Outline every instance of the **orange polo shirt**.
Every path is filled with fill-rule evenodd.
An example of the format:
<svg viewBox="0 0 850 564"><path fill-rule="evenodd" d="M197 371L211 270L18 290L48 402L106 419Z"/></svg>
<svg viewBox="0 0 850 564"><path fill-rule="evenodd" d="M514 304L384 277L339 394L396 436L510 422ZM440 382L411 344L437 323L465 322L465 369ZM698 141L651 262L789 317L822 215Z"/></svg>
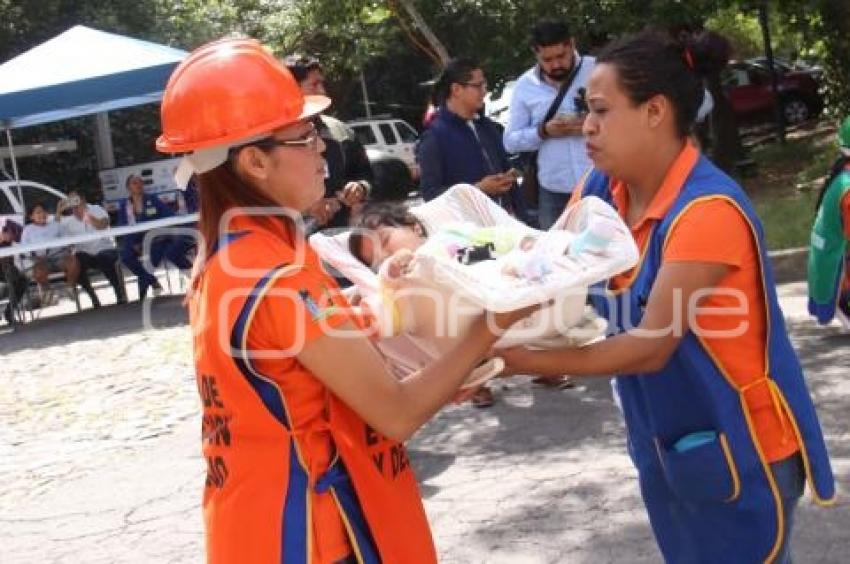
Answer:
<svg viewBox="0 0 850 564"><path fill-rule="evenodd" d="M727 199L714 199L698 202L683 212L668 234L662 262L703 262L723 264L728 267L728 272L717 285L716 289L740 292L750 306L745 313L726 313L722 315L697 314L694 323L704 332L736 329L745 323L745 328L738 337L704 337L702 341L710 353L739 387L743 387L759 379L765 372L766 328L765 303L757 245L745 216ZM756 385L745 392L745 398L759 441L768 463L786 458L799 449L787 415L775 406L767 385ZM699 158L699 152L689 143L678 156L644 214L630 229L642 257L655 227L668 212L679 194L686 178ZM736 308L740 306L739 298L721 294L713 294L700 301L700 308ZM611 188L614 205L625 220L628 209L628 191L624 183L614 179ZM611 278L610 289L623 288L632 282L633 270Z"/></svg>

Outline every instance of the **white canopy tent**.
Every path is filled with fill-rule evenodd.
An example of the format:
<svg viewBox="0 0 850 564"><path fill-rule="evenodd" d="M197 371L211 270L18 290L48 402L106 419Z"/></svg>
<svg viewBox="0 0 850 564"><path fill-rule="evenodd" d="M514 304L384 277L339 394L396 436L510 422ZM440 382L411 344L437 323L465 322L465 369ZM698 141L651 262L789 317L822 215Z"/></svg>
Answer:
<svg viewBox="0 0 850 564"><path fill-rule="evenodd" d="M116 109L157 102L161 99L167 80L175 66L187 55L186 51L81 26L75 26L59 35L0 65L0 127L5 129L14 176L17 182L18 175L11 130L17 128L110 111Z"/></svg>

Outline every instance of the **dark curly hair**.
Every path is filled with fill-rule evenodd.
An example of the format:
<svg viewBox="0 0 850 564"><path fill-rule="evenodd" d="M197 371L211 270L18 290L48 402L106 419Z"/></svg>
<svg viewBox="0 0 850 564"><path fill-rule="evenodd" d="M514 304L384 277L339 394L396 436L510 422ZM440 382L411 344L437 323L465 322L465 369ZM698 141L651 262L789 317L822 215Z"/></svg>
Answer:
<svg viewBox="0 0 850 564"><path fill-rule="evenodd" d="M677 134L683 138L690 134L704 95L704 88L701 75L718 62L714 50L723 46L721 43L699 42L689 39L678 41L658 32L650 30L616 40L606 46L597 57L596 64L609 64L616 68L620 85L634 104L642 104L658 94L668 98L674 109Z"/></svg>
<svg viewBox="0 0 850 564"><path fill-rule="evenodd" d="M405 204L394 202L377 202L367 204L360 213L352 222L352 230L348 238L349 251L361 262L370 267L375 267L363 255L363 243L370 233L383 226L394 227L419 228L424 236L428 236L425 227L409 210Z"/></svg>

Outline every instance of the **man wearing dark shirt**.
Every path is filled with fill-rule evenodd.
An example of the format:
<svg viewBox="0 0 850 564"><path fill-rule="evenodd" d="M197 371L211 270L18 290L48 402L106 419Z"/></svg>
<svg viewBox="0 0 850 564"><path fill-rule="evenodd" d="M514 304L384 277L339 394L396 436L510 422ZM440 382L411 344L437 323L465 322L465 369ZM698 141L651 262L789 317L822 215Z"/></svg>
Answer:
<svg viewBox="0 0 850 564"><path fill-rule="evenodd" d="M434 119L423 135L417 148L417 159L421 172L420 185L424 200L430 200L438 196L451 186L458 183L474 184L500 205L524 222L526 210L516 183L516 176L510 165L507 154L502 144L501 133L494 121L479 115L487 89L486 79L479 65L470 59L458 58L450 62L435 85L435 101L438 106Z"/></svg>

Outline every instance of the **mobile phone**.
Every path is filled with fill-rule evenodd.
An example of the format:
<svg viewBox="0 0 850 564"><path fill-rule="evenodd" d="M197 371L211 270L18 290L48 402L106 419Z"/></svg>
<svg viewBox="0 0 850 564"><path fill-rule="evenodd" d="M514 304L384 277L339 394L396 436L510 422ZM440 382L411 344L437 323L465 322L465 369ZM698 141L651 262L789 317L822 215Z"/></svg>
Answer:
<svg viewBox="0 0 850 564"><path fill-rule="evenodd" d="M67 198L67 204L72 207L77 206L80 204L80 200L79 196L74 195L76 196L71 196Z"/></svg>
<svg viewBox="0 0 850 564"><path fill-rule="evenodd" d="M558 112L556 115L556 120L561 121L574 121L579 118L579 114L575 112Z"/></svg>

